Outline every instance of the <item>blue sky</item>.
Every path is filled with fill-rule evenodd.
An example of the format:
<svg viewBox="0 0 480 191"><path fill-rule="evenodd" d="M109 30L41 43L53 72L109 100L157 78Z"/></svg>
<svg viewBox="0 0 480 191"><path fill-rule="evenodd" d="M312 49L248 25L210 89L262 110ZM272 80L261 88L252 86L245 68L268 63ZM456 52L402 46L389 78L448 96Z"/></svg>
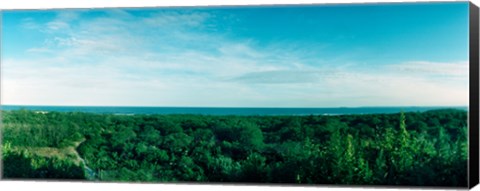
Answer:
<svg viewBox="0 0 480 191"><path fill-rule="evenodd" d="M77 9L22 11L3 11L2 18L2 104L41 105L98 105L252 107L424 106L468 105L468 2L450 3L424 3L339 5L252 7L143 8L131 9Z"/></svg>

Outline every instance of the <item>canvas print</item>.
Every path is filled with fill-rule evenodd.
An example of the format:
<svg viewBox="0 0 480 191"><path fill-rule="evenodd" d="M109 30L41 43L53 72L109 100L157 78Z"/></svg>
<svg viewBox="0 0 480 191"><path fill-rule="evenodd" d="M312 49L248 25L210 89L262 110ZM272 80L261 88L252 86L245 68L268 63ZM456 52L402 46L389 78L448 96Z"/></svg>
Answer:
<svg viewBox="0 0 480 191"><path fill-rule="evenodd" d="M1 11L1 87L2 179L114 182L245 184L421 186L467 187L469 82L469 2L437 2L432 3L396 3L304 5L165 7L83 9L7 10Z"/></svg>

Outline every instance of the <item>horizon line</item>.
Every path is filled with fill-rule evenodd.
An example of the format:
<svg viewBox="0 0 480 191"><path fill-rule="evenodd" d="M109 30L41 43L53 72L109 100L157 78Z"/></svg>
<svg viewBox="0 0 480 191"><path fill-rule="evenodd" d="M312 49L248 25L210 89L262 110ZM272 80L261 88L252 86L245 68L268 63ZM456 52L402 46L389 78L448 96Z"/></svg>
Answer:
<svg viewBox="0 0 480 191"><path fill-rule="evenodd" d="M308 106L310 107L276 107L268 106L270 107L248 106L155 106L133 105L34 105L12 104L0 104L0 108L3 106L36 107L127 107L138 108L142 107L153 108L247 108L257 108L276 109L280 109L289 108L293 109L300 108L309 108L313 109L324 108L404 108L429 107L448 108L469 107L469 105L428 105L420 106L422 105L397 106L393 105L373 106L338 106L326 107L322 106L314 107Z"/></svg>

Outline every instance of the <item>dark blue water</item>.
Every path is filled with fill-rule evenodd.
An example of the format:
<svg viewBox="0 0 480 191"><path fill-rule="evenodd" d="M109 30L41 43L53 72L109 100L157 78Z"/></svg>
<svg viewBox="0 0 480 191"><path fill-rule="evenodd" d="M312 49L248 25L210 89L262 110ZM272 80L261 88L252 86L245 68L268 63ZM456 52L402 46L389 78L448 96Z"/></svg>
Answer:
<svg viewBox="0 0 480 191"><path fill-rule="evenodd" d="M142 114L192 114L215 115L331 115L354 114L367 114L390 113L397 113L401 111L408 112L421 112L430 110L450 108L467 110L467 107L359 107L319 108L240 108L218 107L117 107L83 106L30 106L8 105L2 105L0 110L17 110L24 109L38 111L76 112L84 112L106 114L119 114L123 115Z"/></svg>

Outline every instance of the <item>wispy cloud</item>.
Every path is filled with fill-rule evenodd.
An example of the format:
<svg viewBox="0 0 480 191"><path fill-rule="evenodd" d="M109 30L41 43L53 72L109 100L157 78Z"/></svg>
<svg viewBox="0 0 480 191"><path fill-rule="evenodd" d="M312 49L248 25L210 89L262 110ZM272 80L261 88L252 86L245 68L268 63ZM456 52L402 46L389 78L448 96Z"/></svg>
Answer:
<svg viewBox="0 0 480 191"><path fill-rule="evenodd" d="M215 15L199 12L162 11L140 16L121 10L110 10L99 16L84 19L83 12L61 11L51 21L41 22L28 18L21 25L27 30L34 30L44 36L42 46L32 46L25 50L26 57L7 58L3 60L2 99L5 104L70 105L150 105L173 106L244 106L313 107L396 105L466 105L468 98L468 66L467 62L451 63L437 63L425 61L412 61L358 70L354 61L321 58L311 47L304 47L286 41L259 46L253 38L234 38L225 34L213 32L207 27L213 27ZM329 48L319 44L320 49Z"/></svg>
<svg viewBox="0 0 480 191"><path fill-rule="evenodd" d="M413 61L404 63L401 64L391 65L388 67L398 73L406 74L411 75L425 76L434 77L438 77L446 79L457 79L468 80L469 66L467 61L452 63L429 62L427 61Z"/></svg>
<svg viewBox="0 0 480 191"><path fill-rule="evenodd" d="M24 28L29 29L37 29L41 26L38 24L37 24L33 18L25 18L23 19L22 20L21 26Z"/></svg>
<svg viewBox="0 0 480 191"><path fill-rule="evenodd" d="M273 84L278 83L278 84L287 83L318 83L322 80L324 80L327 78L331 78L335 75L341 75L333 72L323 71L297 70L275 70L273 71L253 72L242 75L238 77L233 78L232 81L236 81L240 82L251 83Z"/></svg>

